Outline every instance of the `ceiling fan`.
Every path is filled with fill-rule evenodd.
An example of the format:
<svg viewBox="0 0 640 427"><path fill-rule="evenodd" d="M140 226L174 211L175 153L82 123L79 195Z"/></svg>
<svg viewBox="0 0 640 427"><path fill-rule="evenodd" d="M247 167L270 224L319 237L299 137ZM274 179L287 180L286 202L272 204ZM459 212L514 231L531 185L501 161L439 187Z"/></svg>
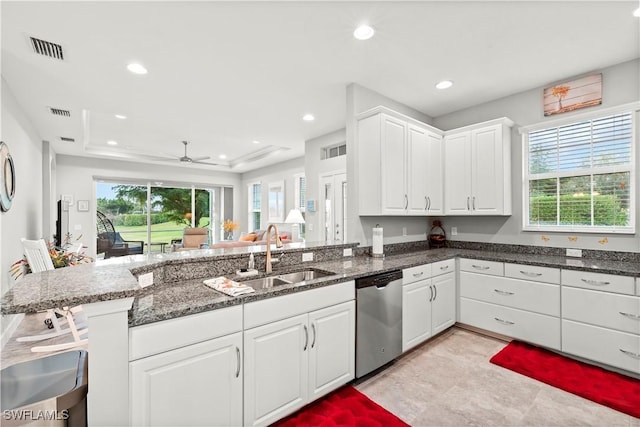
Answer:
<svg viewBox="0 0 640 427"><path fill-rule="evenodd" d="M184 146L184 155L180 157L174 156L178 160L182 163L191 163L211 165L220 165L220 163L203 162L211 157L210 156L192 157L188 156L187 151L187 147L189 143L188 141L181 141Z"/></svg>

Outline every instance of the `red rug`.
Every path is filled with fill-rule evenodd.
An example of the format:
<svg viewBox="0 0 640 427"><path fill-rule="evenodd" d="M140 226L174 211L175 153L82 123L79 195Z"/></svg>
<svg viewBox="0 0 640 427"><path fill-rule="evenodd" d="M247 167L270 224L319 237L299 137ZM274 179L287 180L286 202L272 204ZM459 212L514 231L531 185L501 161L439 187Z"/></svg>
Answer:
<svg viewBox="0 0 640 427"><path fill-rule="evenodd" d="M517 341L513 341L491 358L490 362L574 394L635 417L640 418L640 380L629 377L565 357L550 351Z"/></svg>
<svg viewBox="0 0 640 427"><path fill-rule="evenodd" d="M310 426L318 427L343 426L372 427L406 427L410 426L351 386L345 386L306 406L297 412L277 422L272 426L283 427Z"/></svg>

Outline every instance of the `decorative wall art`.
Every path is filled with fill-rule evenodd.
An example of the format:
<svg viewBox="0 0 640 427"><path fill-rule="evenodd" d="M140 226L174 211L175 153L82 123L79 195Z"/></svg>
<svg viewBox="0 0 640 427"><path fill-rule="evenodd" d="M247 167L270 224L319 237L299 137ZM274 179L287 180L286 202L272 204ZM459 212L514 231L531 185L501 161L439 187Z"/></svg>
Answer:
<svg viewBox="0 0 640 427"><path fill-rule="evenodd" d="M5 212L11 208L13 199L15 194L16 185L15 168L13 160L8 147L6 143L0 141L0 211Z"/></svg>
<svg viewBox="0 0 640 427"><path fill-rule="evenodd" d="M544 89L543 101L544 105L544 115L547 116L572 111L578 109L602 104L602 74L596 74L572 81L560 84Z"/></svg>

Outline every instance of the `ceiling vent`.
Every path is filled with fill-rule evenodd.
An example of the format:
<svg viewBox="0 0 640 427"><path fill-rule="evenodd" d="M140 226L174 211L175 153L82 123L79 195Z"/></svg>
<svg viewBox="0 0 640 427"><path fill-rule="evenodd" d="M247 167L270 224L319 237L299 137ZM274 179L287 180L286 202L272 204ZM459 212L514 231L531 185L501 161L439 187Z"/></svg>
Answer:
<svg viewBox="0 0 640 427"><path fill-rule="evenodd" d="M60 60L64 60L64 55L62 45L58 44L44 40L32 37L30 39L31 45L35 53L41 55Z"/></svg>
<svg viewBox="0 0 640 427"><path fill-rule="evenodd" d="M66 110L52 107L48 107L49 110L51 114L58 116L65 117L71 117L71 114L69 110Z"/></svg>
<svg viewBox="0 0 640 427"><path fill-rule="evenodd" d="M75 139L74 138L66 137L61 136L60 139L61 141L66 142L75 142Z"/></svg>

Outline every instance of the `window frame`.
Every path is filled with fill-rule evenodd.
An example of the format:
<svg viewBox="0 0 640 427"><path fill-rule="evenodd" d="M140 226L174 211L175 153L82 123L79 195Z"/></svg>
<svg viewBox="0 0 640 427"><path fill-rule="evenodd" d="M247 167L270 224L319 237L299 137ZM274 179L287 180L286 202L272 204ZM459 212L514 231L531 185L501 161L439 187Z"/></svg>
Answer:
<svg viewBox="0 0 640 427"><path fill-rule="evenodd" d="M525 127L519 129L522 136L522 227L522 231L574 233L625 234L636 234L636 219L638 212L638 208L636 204L636 194L638 190L636 178L638 163L636 148L639 140L640 126L640 101L611 108L600 109L595 112L573 114L568 117L549 121ZM629 198L630 213L628 226L615 226L551 225L535 225L529 224L529 210L530 206L529 193L530 176L529 169L529 134L536 131L564 126L588 120L594 120L621 113L630 113L632 122L632 135L630 155L630 164L622 166L598 167L598 174L602 173L629 172L629 183L630 187ZM591 174L573 172L559 172L549 173L547 178L555 178L587 176ZM541 179L546 176L537 173L536 179Z"/></svg>
<svg viewBox="0 0 640 427"><path fill-rule="evenodd" d="M247 184L247 191L248 195L247 200L247 232L255 231L261 229L262 225L262 199L263 201L262 192L262 181L255 181ZM260 185L260 208L255 210L254 206L254 186ZM254 227L254 216L256 213L260 213L260 223L257 228L253 229L250 228Z"/></svg>

